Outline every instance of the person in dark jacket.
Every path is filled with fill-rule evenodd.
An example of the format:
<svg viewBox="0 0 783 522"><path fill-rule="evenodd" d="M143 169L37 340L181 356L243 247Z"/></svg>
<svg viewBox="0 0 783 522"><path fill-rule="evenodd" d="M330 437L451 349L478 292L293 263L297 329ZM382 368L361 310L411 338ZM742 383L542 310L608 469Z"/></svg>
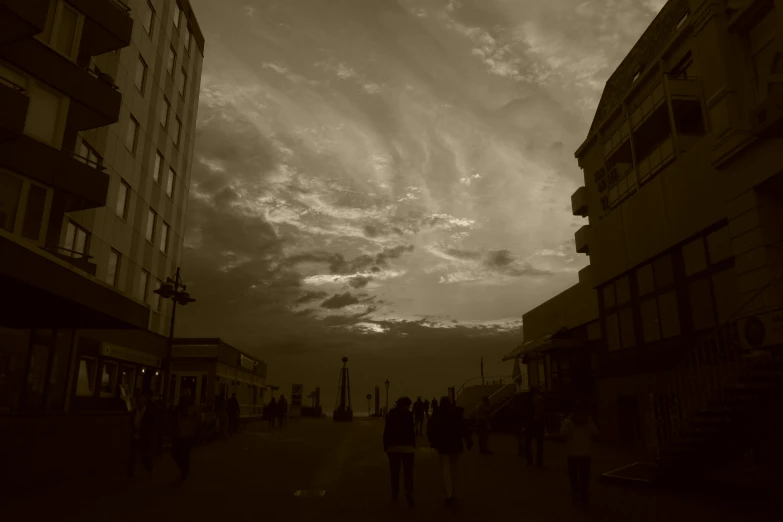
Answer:
<svg viewBox="0 0 783 522"><path fill-rule="evenodd" d="M414 506L413 491L413 474L415 443L414 418L410 411L411 401L408 397L402 397L396 401L396 406L389 413L387 417L383 435L384 450L387 454L389 460L392 489L392 500L396 502L399 495L399 484L400 468L402 467L404 474L404 484L406 497L410 506Z"/></svg>
<svg viewBox="0 0 783 522"><path fill-rule="evenodd" d="M270 402L265 409L265 414L267 415L269 422L269 427L274 428L275 421L277 417L278 412L277 402L273 396Z"/></svg>
<svg viewBox="0 0 783 522"><path fill-rule="evenodd" d="M438 406L438 402L436 398L434 397L431 404L433 415Z"/></svg>
<svg viewBox="0 0 783 522"><path fill-rule="evenodd" d="M228 417L230 430L230 434L235 434L237 431L240 410L240 406L235 393L233 393L231 397L226 404L226 412Z"/></svg>
<svg viewBox="0 0 783 522"><path fill-rule="evenodd" d="M416 435L418 436L423 435L425 411L424 413L424 404L419 396L416 401L413 405L413 413L415 424Z"/></svg>
<svg viewBox="0 0 783 522"><path fill-rule="evenodd" d="M130 479L135 475L136 459L137 453L142 464L147 471L151 473L153 469L153 462L150 453L152 436L154 429L154 403L150 398L145 395L139 395L133 399L134 408L132 412L131 421L131 438L129 459L127 472Z"/></svg>
<svg viewBox="0 0 783 522"><path fill-rule="evenodd" d="M423 404L424 404L424 411L426 419L428 420L429 418L430 403L429 400L425 400Z"/></svg>
<svg viewBox="0 0 783 522"><path fill-rule="evenodd" d="M450 505L454 503L456 486L458 460L459 456L464 450L463 441L468 450L472 450L473 442L470 429L464 418L464 409L453 405L448 397L444 396L440 400L438 408L434 411L427 428L429 441L432 447L439 453L444 487L446 499L446 503Z"/></svg>
<svg viewBox="0 0 783 522"><path fill-rule="evenodd" d="M538 391L537 387L531 385L529 395L526 400L523 415L525 426L525 453L528 466L533 466L532 444L535 439L536 445L536 454L535 463L539 468L543 466L543 450L544 436L546 428L546 410L545 399Z"/></svg>
<svg viewBox="0 0 783 522"><path fill-rule="evenodd" d="M172 446L172 456L179 468L183 480L189 476L191 448L201 420L201 412L197 405L195 405L189 392L185 390L180 397L180 402L175 410L174 431L174 438Z"/></svg>
<svg viewBox="0 0 783 522"><path fill-rule="evenodd" d="M277 406L277 415L280 428L286 423L288 410L288 406L287 401L284 395L281 395L280 399Z"/></svg>

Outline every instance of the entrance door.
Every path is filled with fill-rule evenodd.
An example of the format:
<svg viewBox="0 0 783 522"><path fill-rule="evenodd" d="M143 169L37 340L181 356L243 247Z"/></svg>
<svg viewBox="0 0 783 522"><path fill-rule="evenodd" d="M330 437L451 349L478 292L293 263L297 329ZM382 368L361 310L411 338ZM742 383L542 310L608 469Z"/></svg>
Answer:
<svg viewBox="0 0 783 522"><path fill-rule="evenodd" d="M191 398L196 402L197 396L196 394L197 390L197 377L193 376L182 376L180 384L180 397L184 394L185 390L189 390Z"/></svg>
<svg viewBox="0 0 783 522"><path fill-rule="evenodd" d="M637 396L620 396L618 399L618 418L619 422L620 438L623 443L634 444L638 438L640 431L640 416L639 405Z"/></svg>

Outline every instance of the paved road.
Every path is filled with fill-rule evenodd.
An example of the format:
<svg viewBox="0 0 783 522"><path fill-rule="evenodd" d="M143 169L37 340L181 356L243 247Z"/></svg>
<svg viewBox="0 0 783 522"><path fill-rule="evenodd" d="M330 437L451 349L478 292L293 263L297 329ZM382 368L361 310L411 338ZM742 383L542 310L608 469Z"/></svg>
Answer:
<svg viewBox="0 0 783 522"><path fill-rule="evenodd" d="M500 436L492 438L494 456L480 456L475 449L462 457L458 507L445 507L442 502L437 455L422 442L417 452L415 473L417 505L412 511L404 503L390 504L386 459L381 446L382 421L358 420L352 424L339 424L325 420L306 420L272 432L260 424L231 439L194 449L191 476L186 483L179 483L174 464L166 454L157 460L153 475L132 480L110 479L72 484L34 495L5 500L1 512L5 520L151 521L310 521L483 520L496 522L515 521L561 521L565 520L636 521L749 520L723 510L671 495L633 490L601 484L596 477L591 506L584 510L570 506L562 447L554 444L547 448L548 464L543 470L527 468L516 454L512 439ZM596 471L604 471L615 464L603 460Z"/></svg>

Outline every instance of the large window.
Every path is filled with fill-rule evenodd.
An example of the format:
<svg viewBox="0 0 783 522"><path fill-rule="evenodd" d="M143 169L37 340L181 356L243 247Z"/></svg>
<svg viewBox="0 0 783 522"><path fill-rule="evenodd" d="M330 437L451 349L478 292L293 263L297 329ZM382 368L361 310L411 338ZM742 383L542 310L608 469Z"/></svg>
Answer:
<svg viewBox="0 0 783 522"><path fill-rule="evenodd" d="M135 156L137 148L139 131L140 126L137 120L132 116L130 116L129 121L128 128L126 134L126 140L125 144L127 149Z"/></svg>
<svg viewBox="0 0 783 522"><path fill-rule="evenodd" d="M180 96L182 96L184 99L187 82L187 73L183 67L179 78L178 88Z"/></svg>
<svg viewBox="0 0 783 522"><path fill-rule="evenodd" d="M62 131L60 124L61 119L61 108L62 96L54 91L30 80L26 93L29 98L26 120L23 132L27 135L59 149Z"/></svg>
<svg viewBox="0 0 783 522"><path fill-rule="evenodd" d="M181 133L182 125L181 120L177 117L175 117L175 126L173 136L173 140L176 147L180 146Z"/></svg>
<svg viewBox="0 0 783 522"><path fill-rule="evenodd" d="M74 159L91 166L98 167L102 166L102 158L92 146L90 146L83 138L79 140L78 156Z"/></svg>
<svg viewBox="0 0 783 522"><path fill-rule="evenodd" d="M10 233L19 234L23 237L38 242L42 242L45 235L51 201L50 191L44 187L4 172L0 170L0 228Z"/></svg>
<svg viewBox="0 0 783 522"><path fill-rule="evenodd" d="M138 290L137 293L137 299L141 302L146 304L148 292L150 273L142 269L140 273Z"/></svg>
<svg viewBox="0 0 783 522"><path fill-rule="evenodd" d="M118 195L116 205L116 215L126 221L128 217L128 213L130 194L130 187L124 180L120 180L120 183L118 187Z"/></svg>
<svg viewBox="0 0 783 522"><path fill-rule="evenodd" d="M14 231L21 195L23 185L23 181L15 176L7 175L0 171L0 228L8 232L13 233Z"/></svg>
<svg viewBox="0 0 783 522"><path fill-rule="evenodd" d="M181 10L179 6L177 1L175 0L173 4L172 17L174 25L175 28L179 29L180 22L181 16Z"/></svg>
<svg viewBox="0 0 783 522"><path fill-rule="evenodd" d="M164 254L168 254L168 250L169 248L168 243L170 227L164 220L161 227L160 242L160 251Z"/></svg>
<svg viewBox="0 0 783 522"><path fill-rule="evenodd" d="M70 219L66 226L66 231L63 245L65 255L77 258L83 258L87 252L89 245L89 241L90 233L85 229Z"/></svg>
<svg viewBox="0 0 783 522"><path fill-rule="evenodd" d="M117 251L111 248L109 255L107 270L107 275L106 279L107 283L113 286L117 287L119 282L119 277L121 262L121 254Z"/></svg>
<svg viewBox="0 0 783 522"><path fill-rule="evenodd" d="M100 398L112 398L116 396L118 380L118 365L115 361L103 360L101 367L100 390Z"/></svg>
<svg viewBox="0 0 783 522"><path fill-rule="evenodd" d="M163 163L163 157L160 151L156 151L153 169L153 181L158 184L160 184L160 175Z"/></svg>
<svg viewBox="0 0 783 522"><path fill-rule="evenodd" d="M136 66L135 76L135 80L134 84L143 97L145 88L148 68L147 64L141 55L139 55Z"/></svg>
<svg viewBox="0 0 783 522"><path fill-rule="evenodd" d="M77 10L62 0L56 0L51 3L44 32L37 34L39 39L61 54L73 61L77 58L83 22L83 18Z"/></svg>
<svg viewBox="0 0 783 522"><path fill-rule="evenodd" d="M778 51L775 44L775 36L779 31L778 13L770 1L770 8L755 26L751 28L747 35L750 48L751 60L757 93L757 101L762 102L768 97L770 76L773 71L775 58Z"/></svg>
<svg viewBox="0 0 783 522"><path fill-rule="evenodd" d="M42 241L45 230L44 224L47 211L47 190L39 185L29 184L29 186L21 232L23 237L36 241Z"/></svg>
<svg viewBox="0 0 783 522"><path fill-rule="evenodd" d="M162 103L159 107L159 120L162 127L166 130L168 130L168 123L170 108L170 103L164 95Z"/></svg>
<svg viewBox="0 0 783 522"><path fill-rule="evenodd" d="M151 208L149 208L146 229L146 235L145 233L146 240L152 243L154 242L155 232L157 219L157 215L155 211Z"/></svg>
<svg viewBox="0 0 783 522"><path fill-rule="evenodd" d="M150 295L150 304L153 311L158 312L160 311L160 295L153 291ZM155 286L154 290L158 290L161 286L162 282L159 280L155 280Z"/></svg>
<svg viewBox="0 0 783 522"><path fill-rule="evenodd" d="M192 32L188 28L187 32L184 45L187 52L190 52L193 37Z"/></svg>
<svg viewBox="0 0 783 522"><path fill-rule="evenodd" d="M146 33L151 37L153 33L154 29L155 15L155 10L150 1L148 0L144 9L143 13L141 17L143 27Z"/></svg>
<svg viewBox="0 0 783 522"><path fill-rule="evenodd" d="M97 360L92 358L84 357L80 357L79 361L76 390L76 396L81 397L90 397L94 396L96 388L96 380Z"/></svg>
<svg viewBox="0 0 783 522"><path fill-rule="evenodd" d="M170 47L167 62L167 73L173 77L175 69L176 63L176 58L177 54L173 47Z"/></svg>
<svg viewBox="0 0 783 522"><path fill-rule="evenodd" d="M168 178L167 179L166 194L168 197L173 199L173 196L176 185L176 172L171 168L169 168Z"/></svg>
<svg viewBox="0 0 783 522"><path fill-rule="evenodd" d="M732 249L728 226L725 226L707 235L698 237L682 247L686 275L690 277L687 286L692 324L695 331L707 331L717 325L719 321L726 320L736 308L736 281L726 277L726 271L733 275ZM735 301L732 306L731 301Z"/></svg>

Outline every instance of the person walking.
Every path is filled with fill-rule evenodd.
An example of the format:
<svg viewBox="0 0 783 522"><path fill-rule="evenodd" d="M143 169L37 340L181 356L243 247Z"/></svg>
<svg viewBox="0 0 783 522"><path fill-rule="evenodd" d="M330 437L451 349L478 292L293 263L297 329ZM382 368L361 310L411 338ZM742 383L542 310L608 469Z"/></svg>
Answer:
<svg viewBox="0 0 783 522"><path fill-rule="evenodd" d="M414 507L413 488L413 477L415 442L416 436L414 429L414 418L410 411L411 401L408 397L401 397L396 402L396 406L387 414L383 437L383 444L389 460L392 489L392 501L397 502L399 495L400 467L403 471L405 493L409 506Z"/></svg>
<svg viewBox="0 0 783 522"><path fill-rule="evenodd" d="M182 481L188 478L190 469L190 456L192 445L198 429L201 415L198 406L194 404L191 396L189 390L184 390L180 398L180 402L175 410L174 429L174 438L172 446L172 456L179 468Z"/></svg>
<svg viewBox="0 0 783 522"><path fill-rule="evenodd" d="M288 410L288 406L287 401L284 395L281 395L279 402L278 400L277 410L279 425L281 427L286 423Z"/></svg>
<svg viewBox="0 0 783 522"><path fill-rule="evenodd" d="M473 442L469 427L464 418L464 409L453 405L448 397L444 396L440 400L438 408L434 412L428 424L428 438L431 446L439 453L446 505L451 505L455 504L455 495L457 483L458 456L464 451L463 441L468 450L472 450Z"/></svg>
<svg viewBox="0 0 783 522"><path fill-rule="evenodd" d="M231 398L227 400L226 407L226 412L228 417L230 434L236 434L238 425L240 410L240 406L236 396L236 393L232 393Z"/></svg>
<svg viewBox="0 0 783 522"><path fill-rule="evenodd" d="M413 405L413 414L415 422L416 435L419 436L423 435L424 413L424 404L421 399L421 396L419 396L416 401Z"/></svg>
<svg viewBox="0 0 783 522"><path fill-rule="evenodd" d="M134 407L131 417L131 436L129 457L127 473L129 478L133 478L135 474L136 460L137 454L144 468L150 473L153 471L153 464L150 452L154 420L152 410L154 406L152 402L146 396L142 395L133 398Z"/></svg>
<svg viewBox="0 0 783 522"><path fill-rule="evenodd" d="M278 413L278 407L277 402L273 396L265 410L265 414L267 415L269 423L269 428L274 428L275 423Z"/></svg>
<svg viewBox="0 0 783 522"><path fill-rule="evenodd" d="M429 416L430 404L429 400L425 400L423 404L424 404L424 408L425 418L428 422L429 419Z"/></svg>
<svg viewBox="0 0 783 522"><path fill-rule="evenodd" d="M227 408L225 392L218 394L215 403L215 410L217 425L217 430L222 436L226 438L230 435L228 415L226 411Z"/></svg>
<svg viewBox="0 0 783 522"><path fill-rule="evenodd" d="M536 447L536 458L535 463L539 468L543 467L543 449L544 435L546 427L546 412L545 399L538 391L537 387L531 386L524 414L525 418L525 454L528 467L533 465L532 443L535 439Z"/></svg>
<svg viewBox="0 0 783 522"><path fill-rule="evenodd" d="M548 436L549 439L565 442L567 446L567 461L569 478L572 492L572 500L574 505L586 506L588 502L591 463L592 459L592 443L599 435L598 430L588 412L584 403L579 402L575 404L573 415L565 420L559 433Z"/></svg>
<svg viewBox="0 0 783 522"><path fill-rule="evenodd" d="M482 398L482 402L478 409L478 413L477 418L478 422L479 444L480 453L484 455L488 455L493 453L489 450L489 422L491 411L489 397L486 396Z"/></svg>
<svg viewBox="0 0 783 522"><path fill-rule="evenodd" d="M431 404L433 415L438 407L438 402L436 398L434 396Z"/></svg>

